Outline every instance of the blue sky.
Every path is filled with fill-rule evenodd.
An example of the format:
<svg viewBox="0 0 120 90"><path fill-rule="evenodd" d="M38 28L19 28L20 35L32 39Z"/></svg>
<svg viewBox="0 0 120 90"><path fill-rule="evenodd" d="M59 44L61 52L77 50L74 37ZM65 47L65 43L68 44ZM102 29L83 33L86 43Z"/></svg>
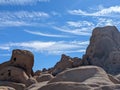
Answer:
<svg viewBox="0 0 120 90"><path fill-rule="evenodd" d="M26 49L32 51L35 57L35 61L33 69L36 70L44 68L48 68L54 66L56 62L60 60L61 54L66 54L72 57L82 57L89 43L89 39L91 35L92 31L95 27L100 27L108 25L115 25L119 30L120 28L120 0L0 0L0 63L4 62L9 60L11 56L12 50L17 48L22 49Z"/></svg>

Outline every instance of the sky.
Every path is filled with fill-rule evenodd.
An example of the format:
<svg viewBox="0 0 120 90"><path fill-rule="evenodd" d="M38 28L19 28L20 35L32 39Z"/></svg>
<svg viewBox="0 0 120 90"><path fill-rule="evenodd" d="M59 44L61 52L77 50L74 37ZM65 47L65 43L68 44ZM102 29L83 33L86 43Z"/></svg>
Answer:
<svg viewBox="0 0 120 90"><path fill-rule="evenodd" d="M120 0L0 0L0 63L10 60L13 48L14 49L23 49L30 50L34 55L34 59L35 61L33 69L34 71L52 67L60 60L61 56L61 54L65 54L70 56L73 57L80 57L80 59L84 53L85 55L85 51L89 43L89 40L92 33L92 30L96 27L101 27L109 25L116 26L120 31Z"/></svg>

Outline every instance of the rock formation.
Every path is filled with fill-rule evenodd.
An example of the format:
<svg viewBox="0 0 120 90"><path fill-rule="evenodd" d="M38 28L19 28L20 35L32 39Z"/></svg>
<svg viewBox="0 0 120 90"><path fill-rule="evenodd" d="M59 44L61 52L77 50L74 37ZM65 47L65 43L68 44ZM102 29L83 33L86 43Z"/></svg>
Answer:
<svg viewBox="0 0 120 90"><path fill-rule="evenodd" d="M44 68L43 70L39 70L34 73L33 72L32 68L34 63L34 56L30 51L24 50L18 50L20 49L13 50L11 59L8 61L1 64L0 65L0 90L120 90L120 33L115 26L107 26L105 27L98 27L94 29L92 35L90 39L90 43L87 49L85 54L82 59L75 57L73 58L64 54L61 57L60 61L53 67L48 69Z"/></svg>
<svg viewBox="0 0 120 90"><path fill-rule="evenodd" d="M95 65L99 66L103 68L109 73L113 74L117 74L120 73L120 33L115 26L108 26L104 27L98 27L94 29L92 35L90 39L90 43L88 47L84 56L83 55L83 60L87 60L88 61L90 65Z"/></svg>
<svg viewBox="0 0 120 90"><path fill-rule="evenodd" d="M41 82L35 86L35 84L27 88L27 90L115 90L120 89L120 81L115 78L111 75L108 75L102 68L95 66L79 66L81 67L71 68L67 70L64 70L64 71L56 75L56 77L52 79L46 83L47 82Z"/></svg>
<svg viewBox="0 0 120 90"><path fill-rule="evenodd" d="M33 75L33 70L32 69L34 62L34 56L31 52L26 50L22 50L16 49L17 50L13 50L11 60L10 61L12 66L14 66L22 68L30 78L31 75Z"/></svg>
<svg viewBox="0 0 120 90"><path fill-rule="evenodd" d="M57 63L51 71L52 74L55 75L63 71L68 68L72 68L80 66L84 65L86 65L84 64L88 62L85 60L84 61L77 57L71 58L71 57L64 54L62 54L61 59L58 63L57 61ZM86 62L85 63L85 61L86 61Z"/></svg>
<svg viewBox="0 0 120 90"><path fill-rule="evenodd" d="M51 74L41 74L40 76L36 77L36 79L38 82L49 81L54 78Z"/></svg>
<svg viewBox="0 0 120 90"><path fill-rule="evenodd" d="M8 61L1 64L0 65L0 81L4 82L5 84L6 80L8 82L12 82L25 84L25 86L28 86L32 84L38 82L32 78L33 73L32 69L34 62L34 56L30 51L24 50L15 49L14 51L13 49L11 60ZM0 86L2 85L0 82ZM11 85L10 83L9 85Z"/></svg>
<svg viewBox="0 0 120 90"><path fill-rule="evenodd" d="M72 82L75 82L87 84L97 84L101 85L99 84L104 85L113 84L110 80L107 74L102 68L95 66L80 66L80 67L69 69L64 71L59 74L53 79L48 83L51 83L63 81L61 82L65 81L63 82L70 82L68 81Z"/></svg>

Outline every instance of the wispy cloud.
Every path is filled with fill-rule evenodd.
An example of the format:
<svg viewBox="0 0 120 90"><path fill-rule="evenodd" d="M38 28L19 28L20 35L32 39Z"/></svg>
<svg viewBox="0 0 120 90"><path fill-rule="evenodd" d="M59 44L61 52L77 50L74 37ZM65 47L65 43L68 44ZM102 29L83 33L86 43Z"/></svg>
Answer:
<svg viewBox="0 0 120 90"><path fill-rule="evenodd" d="M120 6L112 6L108 8L101 8L103 9L96 12L94 12L90 13L92 12L87 12L80 9L76 10L70 10L68 11L70 14L77 15L92 16L111 16L111 18L113 14L114 15L116 16L113 16L113 17L118 16L120 16L117 14L120 14Z"/></svg>
<svg viewBox="0 0 120 90"><path fill-rule="evenodd" d="M34 4L40 2L49 2L51 0L0 0L0 4L5 5L9 4L12 5L10 4L15 5L26 5L27 3L27 5L31 4L29 5Z"/></svg>
<svg viewBox="0 0 120 90"><path fill-rule="evenodd" d="M45 13L46 12L42 12L36 11L38 12L34 11L18 11L16 12L0 12L0 16L1 16L0 20L5 19L11 19L9 20L14 19L20 19L24 20L29 19L33 19L33 20L37 18L38 19L45 17L49 17L49 14Z"/></svg>
<svg viewBox="0 0 120 90"><path fill-rule="evenodd" d="M24 30L26 32L31 34L43 36L48 37L53 37L64 38L69 37L67 35L63 35L53 34L43 33L39 31L40 32L36 31Z"/></svg>
<svg viewBox="0 0 120 90"><path fill-rule="evenodd" d="M85 21L67 21L68 26L77 27L75 28L87 27L91 27L95 25L91 22Z"/></svg>
<svg viewBox="0 0 120 90"><path fill-rule="evenodd" d="M0 12L0 26L29 26L27 25L32 26L37 24L38 26L38 23L40 27L40 21L39 23L37 22L41 20L42 21L44 19L49 18L49 14L44 12L39 12L31 11L33 12L27 11L20 11L16 12Z"/></svg>
<svg viewBox="0 0 120 90"><path fill-rule="evenodd" d="M66 27L60 27L54 26L53 28L56 30L63 31L61 32L69 33L75 35L79 35L90 36L91 34L92 33L81 31L82 29L73 29L71 30L70 28ZM86 28L82 28L84 29Z"/></svg>
<svg viewBox="0 0 120 90"><path fill-rule="evenodd" d="M4 27L9 26L28 26L32 25L24 21L12 21L6 20L1 22L0 23L0 27L3 27L6 26Z"/></svg>
<svg viewBox="0 0 120 90"><path fill-rule="evenodd" d="M98 18L98 23L97 21L96 27L101 26L113 25L119 27L120 24L119 19L115 19L105 18Z"/></svg>
<svg viewBox="0 0 120 90"><path fill-rule="evenodd" d="M8 46L0 46L0 49L3 50L9 50L11 48Z"/></svg>
<svg viewBox="0 0 120 90"><path fill-rule="evenodd" d="M9 43L0 45L3 47L9 47L9 49L17 48L26 49L37 52L51 54L58 54L67 53L80 52L84 52L89 42L90 41L83 41L85 42L77 41L68 41L70 42L64 41L51 41L47 42L37 41L33 41L29 42L12 43L14 42Z"/></svg>

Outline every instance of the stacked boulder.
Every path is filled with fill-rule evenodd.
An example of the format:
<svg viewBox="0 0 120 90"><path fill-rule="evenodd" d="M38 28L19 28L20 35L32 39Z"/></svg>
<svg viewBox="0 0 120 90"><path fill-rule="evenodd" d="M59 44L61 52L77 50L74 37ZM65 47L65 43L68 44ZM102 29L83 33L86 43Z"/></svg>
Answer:
<svg viewBox="0 0 120 90"><path fill-rule="evenodd" d="M84 61L77 57L75 57L73 58L64 54L63 53L59 62L57 62L57 63L52 69L51 71L50 69L51 72L54 76L63 71L69 68L72 68L85 65L86 63L87 65L87 61L85 59Z"/></svg>
<svg viewBox="0 0 120 90"><path fill-rule="evenodd" d="M0 82L3 82L5 83L5 84L9 82L20 83L25 84L23 85L28 86L34 83L36 83L36 79L35 81L32 77L33 76L33 72L32 68L34 63L34 56L30 51L24 50L23 50L16 49L12 51L12 56L10 60L11 61L8 61L4 63L0 64ZM0 85L3 85L3 83L2 84L0 83Z"/></svg>
<svg viewBox="0 0 120 90"><path fill-rule="evenodd" d="M87 49L85 54L82 59L75 57L73 58L64 54L62 55L60 60L54 67L47 69L40 70L36 71L33 75L33 71L32 69L34 62L34 56L30 51L24 50L18 50L20 49L13 50L11 59L7 62L0 64L0 90L51 90L120 90L120 33L115 26L107 26L105 27L99 27L94 29L90 40L90 43Z"/></svg>
<svg viewBox="0 0 120 90"><path fill-rule="evenodd" d="M104 71L105 70L97 66L79 66L81 67L71 68L70 68L61 72L62 73L58 73L55 77L47 79L49 78L47 77L51 77L51 76L47 74L45 75L40 76L39 78L40 82L37 84L32 85L25 90L119 90L120 88L120 80L116 78L111 75L109 75ZM47 82L44 81L48 80L47 81Z"/></svg>
<svg viewBox="0 0 120 90"><path fill-rule="evenodd" d="M94 29L92 35L90 39L90 43L86 51L86 53L83 57L83 60L87 60L88 61L90 65L94 65L99 66L106 70L108 73L112 74L116 74L120 73L120 33L116 27L114 26L107 26L105 27L98 27Z"/></svg>

